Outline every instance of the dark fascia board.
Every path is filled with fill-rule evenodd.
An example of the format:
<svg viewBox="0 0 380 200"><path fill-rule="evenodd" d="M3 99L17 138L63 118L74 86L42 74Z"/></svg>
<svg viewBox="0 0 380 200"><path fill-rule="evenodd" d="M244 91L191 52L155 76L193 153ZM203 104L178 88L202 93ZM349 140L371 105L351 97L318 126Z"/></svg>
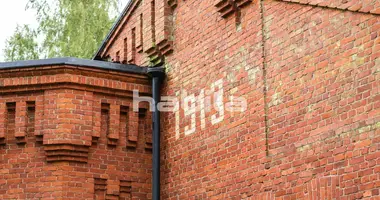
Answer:
<svg viewBox="0 0 380 200"><path fill-rule="evenodd" d="M11 62L0 62L0 69L8 69L25 68L29 67L48 66L65 65L78 66L94 68L108 70L138 74L147 74L147 67L140 67L136 65L124 64L114 63L102 61L83 59L67 57L68 58L56 58L36 60L19 61Z"/></svg>
<svg viewBox="0 0 380 200"><path fill-rule="evenodd" d="M95 60L97 59L101 51L103 51L106 45L113 34L116 30L118 26L119 26L126 15L134 0L129 0L128 4L126 6L122 12L121 14L113 25L111 29L105 38L102 42L96 53L94 55L92 59Z"/></svg>

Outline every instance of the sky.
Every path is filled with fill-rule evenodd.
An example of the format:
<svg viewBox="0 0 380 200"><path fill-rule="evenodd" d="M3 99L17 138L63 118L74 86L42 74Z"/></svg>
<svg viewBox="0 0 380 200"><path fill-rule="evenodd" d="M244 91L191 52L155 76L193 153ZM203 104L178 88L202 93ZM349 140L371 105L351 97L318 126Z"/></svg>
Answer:
<svg viewBox="0 0 380 200"><path fill-rule="evenodd" d="M0 9L0 62L4 61L3 49L5 48L5 43L6 39L13 35L15 29L18 24L22 25L24 24L28 24L35 29L38 25L36 19L34 10L26 10L25 8L28 0L0 0L1 4ZM119 5L120 9L118 10L122 10L126 5L129 0L121 0Z"/></svg>
<svg viewBox="0 0 380 200"><path fill-rule="evenodd" d="M6 39L10 37L13 33L17 25L18 24L22 25L23 24L28 24L33 27L37 27L37 22L35 18L35 13L31 10L25 11L25 7L28 1L29 0L1 0L0 13L0 62L4 60L3 54L3 50L5 47L5 43Z"/></svg>

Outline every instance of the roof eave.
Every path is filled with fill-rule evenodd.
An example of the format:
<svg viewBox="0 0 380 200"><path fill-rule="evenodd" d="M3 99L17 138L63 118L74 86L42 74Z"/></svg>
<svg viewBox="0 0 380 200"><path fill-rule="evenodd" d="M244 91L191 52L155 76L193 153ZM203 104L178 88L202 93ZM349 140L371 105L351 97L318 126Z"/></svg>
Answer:
<svg viewBox="0 0 380 200"><path fill-rule="evenodd" d="M0 69L12 69L43 66L65 65L78 66L94 68L108 70L123 72L127 73L142 74L147 74L147 67L141 67L136 65L128 64L124 64L114 63L96 60L92 60L75 58L68 57L66 58L56 58L36 60L19 61L11 62L0 62Z"/></svg>

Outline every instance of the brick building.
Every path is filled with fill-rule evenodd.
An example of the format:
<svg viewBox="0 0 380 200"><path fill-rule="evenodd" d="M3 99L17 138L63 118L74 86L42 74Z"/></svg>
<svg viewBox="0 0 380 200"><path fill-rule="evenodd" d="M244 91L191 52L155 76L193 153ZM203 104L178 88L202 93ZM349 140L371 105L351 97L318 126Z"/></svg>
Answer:
<svg viewBox="0 0 380 200"><path fill-rule="evenodd" d="M163 65L166 75L160 93L178 101L172 112L162 112L160 151L161 168L160 195L163 199L378 199L380 184L380 97L379 93L380 49L380 0L215 0L211 1L189 0L134 0L128 5L107 36L92 60L68 58L0 63L0 199L152 199L152 174L152 147L152 115L150 103L142 102L134 111L133 91L138 90L140 96L153 96L151 70ZM241 109L227 109L236 100L241 100Z"/></svg>

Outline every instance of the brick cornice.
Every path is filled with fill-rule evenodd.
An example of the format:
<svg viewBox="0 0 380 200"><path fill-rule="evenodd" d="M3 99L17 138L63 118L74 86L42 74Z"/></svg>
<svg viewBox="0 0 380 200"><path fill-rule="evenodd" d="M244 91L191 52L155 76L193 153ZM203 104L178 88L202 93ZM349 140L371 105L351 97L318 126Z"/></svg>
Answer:
<svg viewBox="0 0 380 200"><path fill-rule="evenodd" d="M24 67L0 69L0 109L15 121L14 135L18 144L25 144L28 130L34 130L33 134L38 142L42 142L48 162L64 161L75 162L87 162L91 145L98 142L99 137L107 137L108 141L107 145L115 147L120 145L119 135L130 134L131 142L136 144L136 138L131 136L138 134L133 132L131 127L138 127L139 120L138 113L133 112L132 105L133 90L139 90L139 95L151 96L150 80L147 74L140 74L70 65L59 65L55 66ZM5 144L5 130L9 120L0 120L0 144ZM141 104L138 109L147 110L147 104ZM124 126L130 126L131 133L127 132ZM104 105L109 108L104 111ZM32 119L34 124L29 124ZM103 112L107 112L105 117ZM136 148L136 145L131 147Z"/></svg>
<svg viewBox="0 0 380 200"><path fill-rule="evenodd" d="M218 12L222 14L220 15L224 18L227 17L237 11L237 10L242 8L250 4L254 0L217 0L215 3L215 7L216 7Z"/></svg>
<svg viewBox="0 0 380 200"><path fill-rule="evenodd" d="M66 66L53 66L36 68L12 69L0 70L0 93L6 93L19 91L38 90L47 89L55 85L59 86L64 84L67 86L71 85L75 87L79 86L86 90L97 91L101 91L104 93L114 93L116 90L119 93L131 93L133 89L137 89L142 93L149 93L149 79L147 75L130 74L126 73L108 71L84 68L80 67Z"/></svg>
<svg viewBox="0 0 380 200"><path fill-rule="evenodd" d="M59 74L66 73L90 76L100 78L111 78L115 80L134 82L140 83L146 83L149 79L147 74L137 74L129 73L98 69L68 65L53 65L51 66L43 66L23 68L16 68L0 69L0 78L24 77L38 76Z"/></svg>

